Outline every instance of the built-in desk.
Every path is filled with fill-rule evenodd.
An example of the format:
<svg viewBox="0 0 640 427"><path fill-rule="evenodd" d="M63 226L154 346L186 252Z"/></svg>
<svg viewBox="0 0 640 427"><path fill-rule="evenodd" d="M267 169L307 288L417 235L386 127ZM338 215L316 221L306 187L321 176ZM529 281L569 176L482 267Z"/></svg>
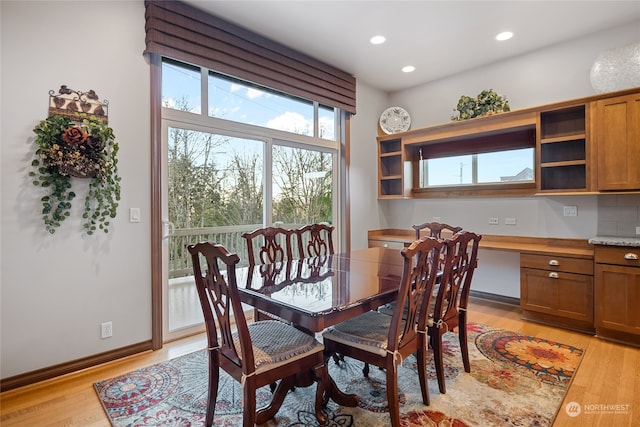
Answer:
<svg viewBox="0 0 640 427"><path fill-rule="evenodd" d="M532 237L493 235L483 234L480 243L480 248L484 249L505 251L532 254L556 254L569 257L589 259L593 260L594 254L594 247L585 239L576 239ZM415 238L415 231L411 229L391 229L368 230L368 237L369 247L376 246L401 248L410 244Z"/></svg>
<svg viewBox="0 0 640 427"><path fill-rule="evenodd" d="M594 333L594 246L586 239L573 239L491 235L483 234L479 249L513 252L520 253L520 295L519 302L525 319L588 333ZM368 243L371 248L377 246L400 249L410 244L415 238L415 231L403 229L380 229L368 231Z"/></svg>

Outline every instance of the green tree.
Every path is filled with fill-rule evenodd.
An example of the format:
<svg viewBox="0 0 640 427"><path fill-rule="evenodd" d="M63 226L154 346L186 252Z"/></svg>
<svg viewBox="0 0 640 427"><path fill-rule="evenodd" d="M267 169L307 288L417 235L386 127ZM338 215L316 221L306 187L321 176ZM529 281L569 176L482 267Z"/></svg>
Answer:
<svg viewBox="0 0 640 427"><path fill-rule="evenodd" d="M278 146L273 149L273 163L274 171L273 175L275 190L279 193L274 195L274 218L285 223L298 224L306 224L318 222L332 222L332 158L331 154L310 150Z"/></svg>

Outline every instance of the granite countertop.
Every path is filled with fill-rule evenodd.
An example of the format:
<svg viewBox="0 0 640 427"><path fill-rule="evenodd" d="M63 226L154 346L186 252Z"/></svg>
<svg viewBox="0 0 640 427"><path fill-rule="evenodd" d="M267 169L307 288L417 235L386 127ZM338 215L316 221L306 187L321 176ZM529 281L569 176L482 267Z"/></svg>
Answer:
<svg viewBox="0 0 640 427"><path fill-rule="evenodd" d="M630 237L608 236L597 236L589 239L589 244L600 245L619 246L623 246L640 247L640 236L636 237Z"/></svg>

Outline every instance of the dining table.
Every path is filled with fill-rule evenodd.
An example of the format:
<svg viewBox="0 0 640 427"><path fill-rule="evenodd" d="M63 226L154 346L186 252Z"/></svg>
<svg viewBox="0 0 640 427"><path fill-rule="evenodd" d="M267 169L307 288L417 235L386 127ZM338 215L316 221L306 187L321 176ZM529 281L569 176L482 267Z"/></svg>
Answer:
<svg viewBox="0 0 640 427"><path fill-rule="evenodd" d="M240 297L243 303L277 317L313 334L318 333L331 326L396 300L404 263L399 249L374 247L333 254L237 268L236 275ZM355 407L359 403L356 395L343 393L329 375L325 390L326 399L330 398L340 405ZM315 380L306 373L301 373L298 386L308 386ZM325 361L332 356L325 355Z"/></svg>

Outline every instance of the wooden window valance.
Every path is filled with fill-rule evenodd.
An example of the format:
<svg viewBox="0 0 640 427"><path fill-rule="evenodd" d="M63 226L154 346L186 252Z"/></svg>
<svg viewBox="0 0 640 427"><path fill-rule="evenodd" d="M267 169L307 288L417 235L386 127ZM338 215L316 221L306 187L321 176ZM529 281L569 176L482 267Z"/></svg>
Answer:
<svg viewBox="0 0 640 427"><path fill-rule="evenodd" d="M144 53L153 53L208 68L215 71L262 85L269 88L317 102L326 106L339 108L352 114L356 113L356 79L349 74L234 24L178 1L145 0L146 12L146 48Z"/></svg>

